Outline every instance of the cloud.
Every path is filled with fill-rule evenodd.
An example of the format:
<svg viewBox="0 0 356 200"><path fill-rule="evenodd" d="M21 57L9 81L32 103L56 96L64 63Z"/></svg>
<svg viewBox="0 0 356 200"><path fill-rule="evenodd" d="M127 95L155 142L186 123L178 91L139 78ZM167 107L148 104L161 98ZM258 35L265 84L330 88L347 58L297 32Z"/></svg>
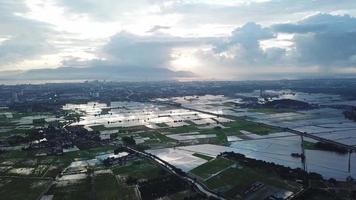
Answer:
<svg viewBox="0 0 356 200"><path fill-rule="evenodd" d="M309 17L296 23L277 24L271 27L277 32L296 33L334 33L355 32L356 30L356 22L355 18L348 15L333 15L324 13L320 13Z"/></svg>
<svg viewBox="0 0 356 200"><path fill-rule="evenodd" d="M185 0L181 1L176 1L166 6L161 6L161 13L175 13L180 14L184 17L181 22L182 25L186 24L192 26L196 26L199 21L199 25L204 24L218 24L241 25L249 21L253 21L261 24L268 25L276 23L281 23L287 21L297 21L306 15L314 14L317 12L328 13L337 11L350 13L351 14L355 14L356 2L351 0L340 0L336 2L333 0L280 0L258 1L233 1L236 3L224 4L223 1L213 1L213 3L206 1L194 1Z"/></svg>
<svg viewBox="0 0 356 200"><path fill-rule="evenodd" d="M171 27L167 26L156 25L154 26L149 30L148 29L147 33L155 33L165 29L171 29L169 28Z"/></svg>
<svg viewBox="0 0 356 200"><path fill-rule="evenodd" d="M0 27L0 37L6 37L7 39L0 44L0 65L13 64L23 60L37 57L50 52L54 52L55 49L48 40L56 33L50 25L34 20L28 19L16 13L22 13L27 12L27 8L23 1L0 1L0 16L1 20Z"/></svg>
<svg viewBox="0 0 356 200"><path fill-rule="evenodd" d="M296 65L307 66L312 65L316 65L328 70L333 67L356 67L356 63L354 59L356 55L356 48L355 44L356 40L356 18L346 15L341 16L326 14L316 14L318 15L311 16L295 24L280 24L273 27L276 31L296 34L293 39L295 49L291 52L296 59Z"/></svg>
<svg viewBox="0 0 356 200"><path fill-rule="evenodd" d="M115 65L114 66L106 65L106 63L96 63L95 65L79 68L81 67L62 67L54 69L36 69L25 71L5 71L0 74L0 79L7 80L99 80L122 81L154 81L171 80L188 78L195 76L191 72L181 71L173 71L168 69L162 68L151 68L132 66L121 66L119 67Z"/></svg>
<svg viewBox="0 0 356 200"><path fill-rule="evenodd" d="M270 48L263 50L260 45L260 41L268 39L275 38L276 36L269 27L263 27L260 25L253 22L250 22L234 30L229 37L223 38L213 44L211 51L202 51L198 53L201 60L210 60L205 64L209 67L209 63L214 63L213 65L217 70L229 68L235 69L248 68L250 69L266 65L274 64L280 61L281 57L284 56L285 50L280 48ZM227 69L228 73L231 72Z"/></svg>
<svg viewBox="0 0 356 200"><path fill-rule="evenodd" d="M86 14L93 19L101 21L104 20L111 20L121 18L128 14L137 13L142 13L149 12L151 7L155 7L154 6L151 1L145 0L132 0L128 1L106 0L99 0L101 1L93 0L57 0L58 4L65 7L69 12L76 13Z"/></svg>
<svg viewBox="0 0 356 200"><path fill-rule="evenodd" d="M352 72L356 65L356 51L355 47L356 29L356 1L342 0L337 2L330 0L299 0L241 1L169 0L165 1L155 0L134 0L129 2L110 0L64 0L32 1L17 1L5 0L0 3L0 71L7 70L14 66L23 69L47 67L47 59L50 67L59 67L53 70L32 70L22 74L31 77L55 77L56 73L63 74L66 69L71 74L67 77L93 77L127 79L136 78L141 80L148 76L154 79L167 77L171 78L185 76L192 77L191 73L179 71L190 71L196 75L221 79L239 77L249 78L256 74L278 74L333 73L337 71L347 71ZM22 62L26 63L28 68L21 66ZM282 35L289 35L284 40ZM343 16L339 13L350 13Z"/></svg>
<svg viewBox="0 0 356 200"><path fill-rule="evenodd" d="M222 38L217 42L213 44L211 50L197 52L196 56L205 61L201 68L196 70L206 72L206 75L213 74L220 77L229 77L233 78L238 76L251 77L261 76L270 77L271 73L283 75L284 74L299 76L300 74L311 73L323 75L336 73L342 68L356 67L356 18L346 15L317 14L306 18L296 23L286 23L263 27L255 23L250 22L234 30L229 37ZM282 33L286 33L295 35L291 39L292 47L288 49L282 47L262 48L261 41L266 40L278 40L277 36Z"/></svg>
<svg viewBox="0 0 356 200"><path fill-rule="evenodd" d="M207 38L184 38L167 35L140 36L136 35L126 32L120 32L112 37L108 43L104 45L101 51L102 57L105 58L106 62L113 63L120 65L125 65L147 67L154 67L169 68L169 63L172 59L172 52L174 48L190 47L194 47L205 43L211 39Z"/></svg>
<svg viewBox="0 0 356 200"><path fill-rule="evenodd" d="M36 69L23 72L18 72L15 79L67 79L99 79L123 81L166 80L189 78L195 77L194 73L187 71L175 71L170 69L169 63L171 60L171 53L173 48L189 46L199 43L199 40L187 38L180 38L169 36L164 37L148 36L139 36L126 32L120 32L112 37L107 44L102 47L100 51L101 59L83 60L74 57L70 57L62 61L62 66L55 69ZM0 76L0 78L5 79L15 72L10 71L3 73L9 75Z"/></svg>
<svg viewBox="0 0 356 200"><path fill-rule="evenodd" d="M236 29L232 32L231 36L216 45L214 49L214 52L223 56L227 59L231 59L233 61L241 64L248 65L258 64L263 61L265 57L265 53L260 47L259 41L275 37L274 33L268 28L264 28L260 25L253 22L250 22Z"/></svg>

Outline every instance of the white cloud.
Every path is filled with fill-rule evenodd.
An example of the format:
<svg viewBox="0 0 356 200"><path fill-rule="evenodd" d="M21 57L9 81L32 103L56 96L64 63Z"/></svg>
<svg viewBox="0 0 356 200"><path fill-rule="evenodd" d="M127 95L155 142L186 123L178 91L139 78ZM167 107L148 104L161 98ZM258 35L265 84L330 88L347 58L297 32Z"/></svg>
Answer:
<svg viewBox="0 0 356 200"><path fill-rule="evenodd" d="M356 51L354 46L356 35L356 21L354 17L356 9L356 1L342 0L337 2L330 0L301 1L289 0L224 0L220 1L204 0L139 0L127 1L105 0L21 0L17 1L5 0L0 2L0 71L7 70L66 67L89 67L92 71L101 67L112 70L116 67L122 70L127 70L131 73L139 73L133 67L149 73L158 69L172 77L176 70L191 71L201 78L240 79L265 75L278 74L329 73L346 71L351 73L356 64ZM342 12L350 15L340 16Z"/></svg>

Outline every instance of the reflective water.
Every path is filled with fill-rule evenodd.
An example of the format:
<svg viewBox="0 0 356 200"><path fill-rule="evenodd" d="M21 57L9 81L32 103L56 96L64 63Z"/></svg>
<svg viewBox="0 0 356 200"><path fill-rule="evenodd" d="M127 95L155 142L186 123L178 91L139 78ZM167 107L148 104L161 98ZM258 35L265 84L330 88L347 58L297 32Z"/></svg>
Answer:
<svg viewBox="0 0 356 200"><path fill-rule="evenodd" d="M230 147L234 148L238 152L255 159L268 161L295 168L303 168L303 166L300 159L292 157L290 153L301 153L301 145L299 135L290 137L266 139L233 142ZM326 178L334 178L340 180L345 180L349 176L356 177L356 157L355 153L351 154L351 172L348 174L348 154L341 154L327 151L311 150L305 150L307 171L316 172L322 175Z"/></svg>

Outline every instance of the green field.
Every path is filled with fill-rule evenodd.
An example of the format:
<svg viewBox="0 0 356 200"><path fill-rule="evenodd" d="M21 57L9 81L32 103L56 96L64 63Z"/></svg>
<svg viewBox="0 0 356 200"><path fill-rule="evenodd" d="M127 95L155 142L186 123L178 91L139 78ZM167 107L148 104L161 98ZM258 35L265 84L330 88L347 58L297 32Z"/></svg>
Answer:
<svg viewBox="0 0 356 200"><path fill-rule="evenodd" d="M239 131L243 130L248 131L255 134L262 135L266 135L282 131L281 129L267 125L247 120L244 118L234 118L235 121L222 124L227 128L224 128L220 129L216 128L205 130L201 130L199 131L203 134L216 134L217 138L216 143L221 145L225 145L228 144L227 137L228 136L240 136L243 134Z"/></svg>
<svg viewBox="0 0 356 200"><path fill-rule="evenodd" d="M121 195L118 190L119 185L118 184L113 174L109 173L102 173L104 174L99 174L94 177L94 183L95 193L96 199L111 200L118 199Z"/></svg>
<svg viewBox="0 0 356 200"><path fill-rule="evenodd" d="M165 136L165 135L155 131L146 131L144 132L139 134L140 137L147 137L151 139L147 140L146 140L144 144L149 145L162 144L166 144L171 142L175 142L176 141L172 139Z"/></svg>
<svg viewBox="0 0 356 200"><path fill-rule="evenodd" d="M281 113L290 112L295 112L294 110L290 109L283 109L267 108L256 108L254 109L250 109L247 111L251 112L255 112L269 114Z"/></svg>
<svg viewBox="0 0 356 200"><path fill-rule="evenodd" d="M0 178L0 199L17 200L34 200L38 199L39 195L44 191L50 182L51 181L43 180L24 179L22 178Z"/></svg>
<svg viewBox="0 0 356 200"><path fill-rule="evenodd" d="M297 187L292 187L292 184L287 184L280 178L276 175L272 173L263 170L251 169L247 167L240 167L238 168L230 168L215 176L207 180L206 183L207 186L212 189L217 189L225 192L223 193L229 197L233 197L237 195L241 195L247 187L248 187L252 184L258 181L268 185L276 187L293 191L297 191Z"/></svg>
<svg viewBox="0 0 356 200"><path fill-rule="evenodd" d="M164 123L157 123L156 125L159 127L164 128L168 127L168 125Z"/></svg>
<svg viewBox="0 0 356 200"><path fill-rule="evenodd" d="M313 150L317 150L318 148L314 145L316 144L311 142L305 141L303 141L303 147L306 149Z"/></svg>
<svg viewBox="0 0 356 200"><path fill-rule="evenodd" d="M170 128L166 131L168 131L172 133L186 133L199 130L196 126L197 125L186 125L182 126L173 128Z"/></svg>
<svg viewBox="0 0 356 200"><path fill-rule="evenodd" d="M123 166L114 167L112 170L113 170L114 174L116 174L128 176L138 179L152 179L166 174L167 172L165 171L160 167L147 160L137 160L139 161L134 161L130 164Z"/></svg>
<svg viewBox="0 0 356 200"><path fill-rule="evenodd" d="M135 192L133 187L128 186L123 183L116 180L115 175L110 173L106 173L102 174L99 174L94 177L94 182L95 194L96 198L94 199L107 200L118 200L116 199L125 200L132 200L137 199Z"/></svg>
<svg viewBox="0 0 356 200"><path fill-rule="evenodd" d="M231 166L234 162L224 158L217 158L215 159L203 164L203 165L197 167L190 171L193 174L205 179L220 171L225 169Z"/></svg>
<svg viewBox="0 0 356 200"><path fill-rule="evenodd" d="M85 178L87 179L79 180L74 181L76 182L69 183L65 185L61 185L60 183L52 187L47 193L49 195L54 195L54 196L53 200L84 200L91 199L92 191L91 182L89 178Z"/></svg>
<svg viewBox="0 0 356 200"><path fill-rule="evenodd" d="M134 200L138 199L135 193L135 189L132 187L130 187L126 185L123 183L119 183L118 188L116 188L117 192L120 194L119 199L122 200Z"/></svg>
<svg viewBox="0 0 356 200"><path fill-rule="evenodd" d="M268 135L268 134L280 131L282 131L278 128L267 125L246 120L247 119L238 118L234 120L236 121L226 124L229 128L225 131L238 132L242 130L248 131L255 134L262 135Z"/></svg>
<svg viewBox="0 0 356 200"><path fill-rule="evenodd" d="M0 167L6 167L10 166L13 168L34 168L34 171L27 176L36 176L43 177L41 176L50 177L55 177L67 166L72 162L77 159L82 160L88 159L92 159L100 153L107 152L113 152L114 148L113 146L104 146L85 150L81 150L73 152L69 152L59 156L51 156L37 157L30 153L25 151L20 150L8 151L4 153L0 154ZM15 173L10 173L8 169L7 171L1 173L4 175L18 175ZM24 176L23 174L18 176Z"/></svg>

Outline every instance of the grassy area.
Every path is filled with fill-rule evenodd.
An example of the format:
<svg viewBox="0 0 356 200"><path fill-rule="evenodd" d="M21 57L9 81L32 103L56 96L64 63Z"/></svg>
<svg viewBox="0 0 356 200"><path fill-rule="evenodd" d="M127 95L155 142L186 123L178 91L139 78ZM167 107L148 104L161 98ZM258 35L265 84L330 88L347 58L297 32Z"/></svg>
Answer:
<svg viewBox="0 0 356 200"><path fill-rule="evenodd" d="M119 187L117 182L116 179L113 174L109 173L102 173L104 174L99 174L94 177L94 182L95 194L96 198L94 199L102 199L106 200L113 199L119 199L120 195L121 196L118 190L116 189Z"/></svg>
<svg viewBox="0 0 356 200"><path fill-rule="evenodd" d="M219 158L212 160L202 165L197 167L190 171L192 173L200 177L205 179L222 170L225 169L233 164L234 162L227 159L222 158Z"/></svg>
<svg viewBox="0 0 356 200"><path fill-rule="evenodd" d="M87 178L86 179L73 181L73 182L64 185L58 184L56 185L49 190L47 194L50 195L54 195L54 196L53 200L84 200L91 199L91 194L92 196L91 189L91 185L90 180L91 179Z"/></svg>
<svg viewBox="0 0 356 200"><path fill-rule="evenodd" d="M254 109L250 109L247 111L251 112L255 112L269 114L281 113L290 112L294 112L294 110L290 109L283 109L267 108L256 108Z"/></svg>
<svg viewBox="0 0 356 200"><path fill-rule="evenodd" d="M49 181L44 180L40 180L13 178L0 178L0 197L1 199L22 200L26 199L27 200L33 200L38 199L39 195L45 190L49 183Z"/></svg>
<svg viewBox="0 0 356 200"><path fill-rule="evenodd" d="M304 199L313 200L341 200L342 198L337 197L337 195L335 193L326 191L325 190L317 189L308 189L304 194L297 198L295 199L298 200L306 200Z"/></svg>
<svg viewBox="0 0 356 200"><path fill-rule="evenodd" d="M157 123L156 125L159 127L164 128L168 127L168 125L164 123Z"/></svg>
<svg viewBox="0 0 356 200"><path fill-rule="evenodd" d="M217 134L218 138L220 137L219 141L220 139L223 143L226 139L226 136L231 135L241 135L240 131L243 130L248 131L255 134L262 135L267 135L271 133L275 133L281 131L283 131L279 128L275 127L264 124L259 123L247 120L243 118L234 118L235 121L222 124L227 128L219 129L204 130L203 133L213 133Z"/></svg>
<svg viewBox="0 0 356 200"><path fill-rule="evenodd" d="M245 190L252 184L258 181L268 185L276 187L293 191L296 191L297 187L293 187L289 184L287 184L275 174L262 170L251 169L247 167L241 167L239 168L230 168L215 176L207 180L206 183L207 186L212 189L217 189L224 192L225 195L229 197L233 197L237 195L242 195Z"/></svg>
<svg viewBox="0 0 356 200"><path fill-rule="evenodd" d="M163 170L163 169L149 161L145 160L137 160L139 161L134 161L130 164L123 166L114 167L113 170L114 174L118 174L123 175L130 176L137 179L151 179L159 177L167 173Z"/></svg>
<svg viewBox="0 0 356 200"><path fill-rule="evenodd" d="M249 132L260 135L268 135L268 134L282 131L282 130L276 127L271 126L247 120L244 118L234 118L235 121L222 124L227 128L219 129L215 128L206 130L201 130L199 131L203 134L216 134L216 143L221 145L225 145L228 144L227 137L228 136L237 136L242 135L241 130L249 131Z"/></svg>
<svg viewBox="0 0 356 200"><path fill-rule="evenodd" d="M126 185L123 183L119 183L117 188L117 192L120 194L119 199L122 200L134 200L138 199L135 193L135 191L133 187L130 187Z"/></svg>
<svg viewBox="0 0 356 200"><path fill-rule="evenodd" d="M307 141L303 141L303 147L306 149L312 150L316 150L317 148L315 145L315 143Z"/></svg>
<svg viewBox="0 0 356 200"><path fill-rule="evenodd" d="M168 131L172 133L185 133L200 130L195 126L197 125L186 125L182 126L173 128L169 128Z"/></svg>
<svg viewBox="0 0 356 200"><path fill-rule="evenodd" d="M150 145L156 144L159 143L163 143L165 144L170 142L174 142L176 141L170 138L169 138L163 134L160 133L155 131L145 131L147 132L139 133L140 137L146 137L150 138L149 140L145 141L145 144Z"/></svg>
<svg viewBox="0 0 356 200"><path fill-rule="evenodd" d="M103 147L99 147L86 150L82 150L71 152L65 153L64 155L56 156L52 156L36 157L32 154L28 152L20 150L8 151L4 153L0 154L0 167L7 166L11 166L14 168L34 168L34 171L29 176L35 176L56 177L58 173L59 173L67 166L76 159L84 160L87 159L92 159L100 153L105 152L113 152L114 148L113 146L105 146ZM16 175L15 173L10 175Z"/></svg>
<svg viewBox="0 0 356 200"><path fill-rule="evenodd" d="M95 126L90 126L90 129L91 127L94 131L98 131L101 132L99 131L112 130L119 130L119 128L117 127L112 127L108 128L103 125L97 125Z"/></svg>
<svg viewBox="0 0 356 200"><path fill-rule="evenodd" d="M205 160L208 160L209 161L213 159L214 158L206 155L205 155L197 153L195 153L192 155L200 158L201 158Z"/></svg>
<svg viewBox="0 0 356 200"><path fill-rule="evenodd" d="M282 131L278 128L267 125L246 120L246 119L241 118L237 118L234 122L227 123L226 125L229 127L228 130L234 132L238 132L241 130L243 130L251 132L255 134L262 135L268 135L268 134L280 131Z"/></svg>

